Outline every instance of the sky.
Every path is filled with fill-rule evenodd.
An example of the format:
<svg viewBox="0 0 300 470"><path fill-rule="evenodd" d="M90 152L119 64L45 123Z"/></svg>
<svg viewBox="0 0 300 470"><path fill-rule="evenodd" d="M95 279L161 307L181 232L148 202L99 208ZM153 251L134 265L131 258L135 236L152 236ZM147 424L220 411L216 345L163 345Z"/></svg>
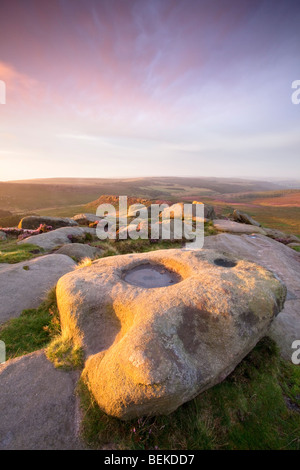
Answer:
<svg viewBox="0 0 300 470"><path fill-rule="evenodd" d="M205 176L259 178L300 178L300 106L292 103L292 82L300 79L300 4L297 0L118 0L0 0L0 84L5 84L5 104L0 104L0 181L37 178L66 177Z"/></svg>

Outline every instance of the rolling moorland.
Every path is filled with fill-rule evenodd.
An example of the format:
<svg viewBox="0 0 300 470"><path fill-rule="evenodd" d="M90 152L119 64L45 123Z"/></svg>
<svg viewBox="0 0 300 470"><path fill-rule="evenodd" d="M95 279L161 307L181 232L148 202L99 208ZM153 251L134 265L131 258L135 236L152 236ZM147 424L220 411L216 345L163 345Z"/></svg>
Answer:
<svg viewBox="0 0 300 470"><path fill-rule="evenodd" d="M287 181L285 183L223 178L181 178L162 177L158 178L106 179L49 179L12 182L0 182L0 226L4 227L16 225L24 215L72 216L80 212L96 210L98 198L103 195L125 195L138 198L145 198L154 202L158 201L174 203L180 201L189 202L196 200L214 205L217 215L227 216L235 209L243 210L253 217L264 226L300 235L300 182L297 190L294 183L291 190Z"/></svg>

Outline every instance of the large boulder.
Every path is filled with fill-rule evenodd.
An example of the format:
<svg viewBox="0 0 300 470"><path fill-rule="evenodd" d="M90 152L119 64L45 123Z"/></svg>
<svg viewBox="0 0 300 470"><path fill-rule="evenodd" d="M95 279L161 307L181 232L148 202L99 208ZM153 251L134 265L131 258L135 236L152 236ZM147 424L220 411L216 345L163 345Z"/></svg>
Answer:
<svg viewBox="0 0 300 470"><path fill-rule="evenodd" d="M78 223L70 218L49 217L47 216L27 216L22 218L19 224L19 228L36 230L42 223L48 226L52 226L55 229L63 227L78 226Z"/></svg>
<svg viewBox="0 0 300 470"><path fill-rule="evenodd" d="M96 236L96 230L92 228L74 227L64 227L52 231L28 237L23 240L18 242L18 244L29 243L33 244L40 247L47 251L54 249L62 245L74 242L78 239L83 238L85 234L89 234L92 236Z"/></svg>
<svg viewBox="0 0 300 470"><path fill-rule="evenodd" d="M246 213L237 210L237 209L233 212L232 216L234 220L235 221L241 223L252 225L259 227L262 225Z"/></svg>
<svg viewBox="0 0 300 470"><path fill-rule="evenodd" d="M43 351L38 351L22 357L10 360L0 366L0 407L1 411L0 428L0 450L30 450L79 449L84 448L78 437L78 406L74 392L75 385L78 377L76 373L63 371L55 369L52 363L47 360Z"/></svg>
<svg viewBox="0 0 300 470"><path fill-rule="evenodd" d="M19 316L24 309L35 308L39 306L48 290L54 286L60 277L74 269L76 264L69 256L53 254L40 257L27 261L15 264L5 264L4 268L0 269L0 324L12 318Z"/></svg>
<svg viewBox="0 0 300 470"><path fill-rule="evenodd" d="M81 261L82 259L87 258L94 259L98 254L100 255L101 254L103 250L101 250L95 247L80 243L70 243L72 244L68 244L64 245L55 252L58 254L63 254L76 259L77 261Z"/></svg>
<svg viewBox="0 0 300 470"><path fill-rule="evenodd" d="M244 223L240 223L229 220L221 219L217 219L213 221L214 227L219 231L223 232L238 233L242 234L245 233L250 234L255 233L259 233L265 235L266 235L266 232L261 228L256 226L250 225Z"/></svg>
<svg viewBox="0 0 300 470"><path fill-rule="evenodd" d="M103 259L62 277L57 284L57 297L63 334L72 336L82 343L87 359L83 375L99 405L107 413L123 420L145 415L168 414L198 394L223 380L249 352L265 334L274 318L283 307L286 290L283 284L264 268L249 262L223 255L213 250L199 250L189 251L176 249L140 254L132 254ZM164 280L166 275L168 280L157 288L146 288L145 284L153 287L153 280Z"/></svg>
<svg viewBox="0 0 300 470"><path fill-rule="evenodd" d="M88 213L82 213L74 216L72 219L78 223L76 224L83 225L87 225L87 226L93 223L100 221L103 217L98 216L94 214Z"/></svg>
<svg viewBox="0 0 300 470"><path fill-rule="evenodd" d="M217 250L227 254L243 258L261 265L273 272L287 287L287 296L284 308L272 324L268 333L277 343L284 358L290 361L293 352L292 345L293 341L299 340L300 336L300 254L279 242L258 234L253 236L246 235L220 234L205 238L204 248Z"/></svg>

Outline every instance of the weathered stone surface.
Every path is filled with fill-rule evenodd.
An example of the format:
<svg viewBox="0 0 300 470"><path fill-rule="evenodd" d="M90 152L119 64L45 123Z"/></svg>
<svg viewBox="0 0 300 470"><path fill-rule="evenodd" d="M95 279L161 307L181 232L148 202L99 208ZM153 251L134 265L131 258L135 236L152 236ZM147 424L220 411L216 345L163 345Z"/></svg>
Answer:
<svg viewBox="0 0 300 470"><path fill-rule="evenodd" d="M6 267L8 267L12 265L8 263L0 263L0 271L6 269Z"/></svg>
<svg viewBox="0 0 300 470"><path fill-rule="evenodd" d="M252 236L244 235L221 234L205 238L204 248L215 249L231 255L243 258L261 265L273 272L287 287L287 297L284 308L272 324L268 334L277 342L285 359L290 360L293 351L291 347L292 342L300 338L300 254L286 246L276 241L264 236L258 235Z"/></svg>
<svg viewBox="0 0 300 470"><path fill-rule="evenodd" d="M0 231L0 241L5 241L7 238L6 234L2 231Z"/></svg>
<svg viewBox="0 0 300 470"><path fill-rule="evenodd" d="M95 247L80 243L69 243L71 244L64 245L55 252L58 254L62 254L74 258L78 261L80 261L85 258L88 258L93 259L98 255L100 255L103 250L101 250Z"/></svg>
<svg viewBox="0 0 300 470"><path fill-rule="evenodd" d="M40 247L47 251L47 250L51 250L65 244L72 243L72 237L75 239L79 237L84 237L85 234L88 233L95 237L96 233L96 230L92 228L76 227L63 227L49 232L29 237L19 242L19 244L26 243L30 243Z"/></svg>
<svg viewBox="0 0 300 470"><path fill-rule="evenodd" d="M0 324L12 318L19 316L24 309L35 308L42 302L48 290L54 286L60 277L72 270L76 264L72 259L64 255L53 254L40 257L16 264L5 264L4 268L0 269Z"/></svg>
<svg viewBox="0 0 300 470"><path fill-rule="evenodd" d="M123 419L129 419L137 416L169 413L204 390L223 380L266 333L274 316L282 309L286 289L272 274L261 267L248 262L227 257L227 262L232 263L234 267L224 267L214 264L223 256L213 250L161 250L149 253L124 255L96 261L89 266L63 276L57 284L57 296L63 332L79 338L88 357L83 375L100 406L105 412ZM176 273L182 278L181 282L164 287L148 289L129 284L123 278L130 269L150 262Z"/></svg>
<svg viewBox="0 0 300 470"><path fill-rule="evenodd" d="M235 221L241 223L252 225L259 227L262 225L250 216L246 213L236 210L235 209L232 215L232 216Z"/></svg>
<svg viewBox="0 0 300 470"><path fill-rule="evenodd" d="M217 230L222 232L241 233L250 233L248 234L255 233L259 233L265 235L266 235L266 233L262 228L255 226L236 222L229 220L217 219L213 221L214 225L214 226Z"/></svg>
<svg viewBox="0 0 300 470"><path fill-rule="evenodd" d="M94 214L88 213L82 213L76 215L71 219L75 220L79 225L87 225L87 226L92 223L96 222L102 219L102 217L100 217Z"/></svg>
<svg viewBox="0 0 300 470"><path fill-rule="evenodd" d="M31 354L8 361L0 366L0 408L1 412L0 427L0 450L10 450L79 449L83 447L78 438L78 408L74 392L75 385L78 378L77 373L63 371L55 369L52 363L47 360L43 351L38 351Z"/></svg>
<svg viewBox="0 0 300 470"><path fill-rule="evenodd" d="M55 229L68 226L78 226L78 223L70 218L65 218L42 216L27 216L22 218L19 224L19 228L28 229L36 229L42 224L46 225L51 226Z"/></svg>

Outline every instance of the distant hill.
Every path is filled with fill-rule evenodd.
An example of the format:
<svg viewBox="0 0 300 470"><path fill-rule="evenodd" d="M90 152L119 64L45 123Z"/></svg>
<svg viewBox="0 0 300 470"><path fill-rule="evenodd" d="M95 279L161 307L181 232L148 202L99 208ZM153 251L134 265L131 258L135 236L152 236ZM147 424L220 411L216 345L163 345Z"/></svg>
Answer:
<svg viewBox="0 0 300 470"><path fill-rule="evenodd" d="M0 226L8 226L17 225L22 216L31 214L70 217L81 212L95 212L98 205L105 203L118 204L118 196L127 195L129 205L140 202L148 205L152 201L164 201L170 203L183 201L188 202L196 200L214 205L217 214L227 216L235 207L247 212L263 224L296 234L300 234L300 191L286 188L274 182L233 178L216 178L157 177L149 178L106 179L100 178L57 178L10 182L0 182Z"/></svg>
<svg viewBox="0 0 300 470"><path fill-rule="evenodd" d="M253 181L234 178L202 178L156 177L151 178L104 179L100 178L56 178L9 182L0 182L0 209L15 212L33 211L43 209L85 204L97 199L104 194L115 195L125 195L133 197L149 199L177 199L181 196L200 196L210 194L217 195L221 194L275 190L285 189L274 183L259 181Z"/></svg>

